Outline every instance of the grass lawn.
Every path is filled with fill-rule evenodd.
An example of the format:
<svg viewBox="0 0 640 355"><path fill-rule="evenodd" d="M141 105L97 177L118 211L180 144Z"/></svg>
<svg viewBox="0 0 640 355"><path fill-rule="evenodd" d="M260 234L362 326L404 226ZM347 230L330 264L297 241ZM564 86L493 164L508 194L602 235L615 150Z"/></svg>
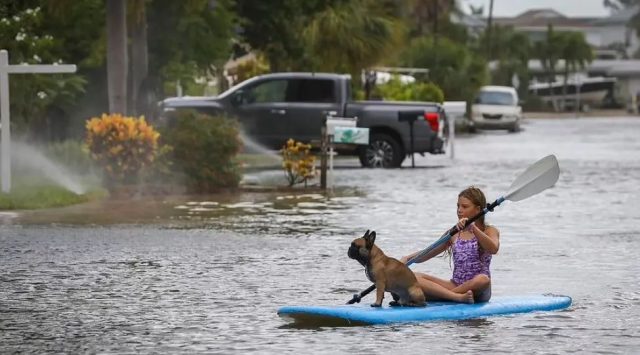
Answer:
<svg viewBox="0 0 640 355"><path fill-rule="evenodd" d="M36 209L67 206L101 198L107 195L106 191L100 188L95 188L82 195L76 194L64 188L45 181L39 181L35 183L32 181L24 182L26 181L15 180L16 182L9 194L0 192L0 210L13 210Z"/></svg>

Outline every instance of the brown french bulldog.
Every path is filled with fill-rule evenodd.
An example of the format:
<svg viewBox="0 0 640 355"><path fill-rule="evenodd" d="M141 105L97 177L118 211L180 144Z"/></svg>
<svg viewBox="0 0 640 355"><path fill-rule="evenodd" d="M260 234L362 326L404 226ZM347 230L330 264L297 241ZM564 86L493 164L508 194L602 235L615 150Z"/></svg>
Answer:
<svg viewBox="0 0 640 355"><path fill-rule="evenodd" d="M376 289L376 302L370 305L373 307L381 307L385 291L390 292L394 295L394 301L389 305L414 306L418 307L426 305L425 297L414 274L405 264L394 258L388 257L374 244L376 236L375 230L371 232L367 230L363 237L354 239L348 251L348 256L360 262L365 268L366 275L370 281L374 282Z"/></svg>

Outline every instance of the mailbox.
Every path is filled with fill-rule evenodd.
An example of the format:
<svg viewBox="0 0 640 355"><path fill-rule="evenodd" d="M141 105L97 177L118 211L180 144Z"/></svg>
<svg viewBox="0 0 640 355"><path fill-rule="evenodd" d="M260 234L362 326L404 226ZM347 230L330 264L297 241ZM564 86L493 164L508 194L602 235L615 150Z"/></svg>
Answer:
<svg viewBox="0 0 640 355"><path fill-rule="evenodd" d="M339 117L331 116L326 119L327 135L335 135L335 127L356 127L357 119L356 117L351 118L349 117Z"/></svg>

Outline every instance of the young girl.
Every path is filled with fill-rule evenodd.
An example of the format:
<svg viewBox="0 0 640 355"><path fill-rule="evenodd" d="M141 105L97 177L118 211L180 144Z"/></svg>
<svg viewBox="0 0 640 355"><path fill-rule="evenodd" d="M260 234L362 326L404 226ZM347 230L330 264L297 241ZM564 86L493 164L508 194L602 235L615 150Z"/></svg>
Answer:
<svg viewBox="0 0 640 355"><path fill-rule="evenodd" d="M493 226L485 224L483 216L463 230L466 221L481 211L486 205L486 199L482 191L475 187L469 187L458 194L457 211L458 221L457 226L461 231L453 236L449 241L438 247L415 262L422 263L446 251L453 256L454 269L452 278L448 280L441 279L424 273L415 272L419 283L428 300L446 300L465 303L484 302L488 301L491 296L490 262L493 254L497 254L499 247L499 230ZM420 252L416 252L400 259L405 263Z"/></svg>

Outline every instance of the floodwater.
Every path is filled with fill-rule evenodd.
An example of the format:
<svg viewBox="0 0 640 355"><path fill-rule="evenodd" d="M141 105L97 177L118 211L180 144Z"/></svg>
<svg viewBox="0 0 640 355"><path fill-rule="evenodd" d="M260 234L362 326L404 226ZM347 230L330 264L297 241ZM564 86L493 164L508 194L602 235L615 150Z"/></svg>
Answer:
<svg viewBox="0 0 640 355"><path fill-rule="evenodd" d="M161 201L110 202L52 211L4 215L0 229L0 353L29 352L98 353L314 353L534 353L638 353L640 349L640 203L640 138L640 119L634 118L529 120L521 133L486 132L457 138L453 163L445 156L416 157L416 169L376 170L345 168L336 170L334 195L326 196L315 193L259 193ZM494 295L562 294L573 297L573 306L562 311L494 317L475 320L355 327L291 328L275 314L279 306L297 304L342 304L369 285L361 266L345 254L352 239L370 228L378 233L377 244L389 255L399 257L427 246L455 222L456 193L471 184L482 187L491 201L507 191L514 178L533 162L549 154L556 154L562 171L556 187L521 202L506 202L486 218L501 230L501 250L492 263ZM447 259L437 258L412 268L447 278L451 272ZM283 179L279 171L261 171L251 177L265 182Z"/></svg>

